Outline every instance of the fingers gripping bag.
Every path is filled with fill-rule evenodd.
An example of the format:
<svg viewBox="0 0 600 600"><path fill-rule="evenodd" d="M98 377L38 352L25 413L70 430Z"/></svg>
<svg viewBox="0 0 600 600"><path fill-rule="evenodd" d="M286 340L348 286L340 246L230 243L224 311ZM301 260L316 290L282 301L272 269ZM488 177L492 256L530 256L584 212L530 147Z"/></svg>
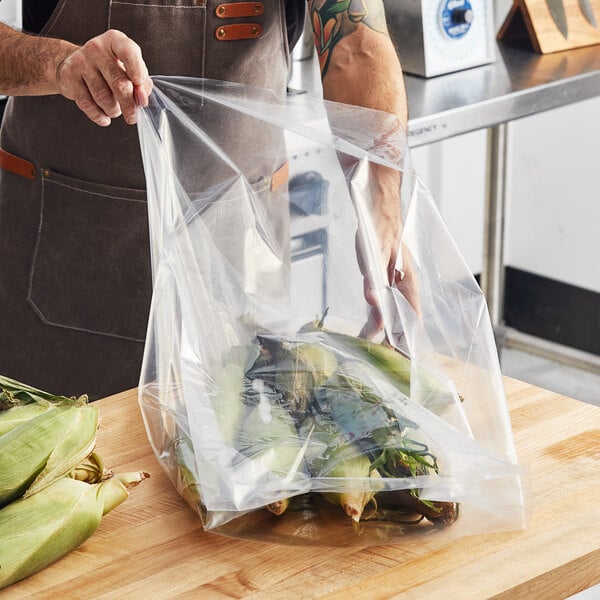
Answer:
<svg viewBox="0 0 600 600"><path fill-rule="evenodd" d="M527 526L526 478L517 460L494 340L484 297L451 238L428 191L413 169L403 131L393 115L302 95L280 98L267 91L231 83L180 78L156 78L149 106L141 110L138 127L147 182L153 282L153 295L138 398L151 446L173 484L201 518L205 530L236 537L289 544L364 545L401 542L432 535L455 537Z"/></svg>

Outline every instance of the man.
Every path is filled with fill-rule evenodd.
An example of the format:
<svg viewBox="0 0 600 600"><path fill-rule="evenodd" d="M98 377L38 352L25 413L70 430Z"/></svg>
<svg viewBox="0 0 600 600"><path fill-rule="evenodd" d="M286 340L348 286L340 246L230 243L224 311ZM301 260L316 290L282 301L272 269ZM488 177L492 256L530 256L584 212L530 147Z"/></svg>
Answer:
<svg viewBox="0 0 600 600"><path fill-rule="evenodd" d="M24 29L41 35L29 35L0 24L0 93L12 96L4 117L0 142L0 372L59 394L89 393L93 399L137 385L151 293L143 170L136 131L136 105L146 106L153 86L148 74L181 75L236 81L285 93L290 45L297 39L304 23L302 0L263 0L222 3L218 0L44 0L23 0ZM375 108L399 115L399 127L406 127L406 102L400 65L386 29L382 0L314 0L308 6L321 68L324 96L329 100ZM391 278L408 290L412 285L409 277L395 270L399 214L397 173L384 170L377 176L378 225L383 257ZM365 297L374 305L369 278L365 275ZM375 306L373 328L379 327Z"/></svg>

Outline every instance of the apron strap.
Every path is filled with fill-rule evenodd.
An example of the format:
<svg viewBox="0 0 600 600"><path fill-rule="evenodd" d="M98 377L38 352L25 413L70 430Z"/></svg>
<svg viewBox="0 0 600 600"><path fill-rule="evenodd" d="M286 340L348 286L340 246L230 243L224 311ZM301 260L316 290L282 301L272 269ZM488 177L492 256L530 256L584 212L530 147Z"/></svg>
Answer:
<svg viewBox="0 0 600 600"><path fill-rule="evenodd" d="M26 160L12 154L0 148L0 168L1 168L28 179L35 179L36 171L34 164Z"/></svg>

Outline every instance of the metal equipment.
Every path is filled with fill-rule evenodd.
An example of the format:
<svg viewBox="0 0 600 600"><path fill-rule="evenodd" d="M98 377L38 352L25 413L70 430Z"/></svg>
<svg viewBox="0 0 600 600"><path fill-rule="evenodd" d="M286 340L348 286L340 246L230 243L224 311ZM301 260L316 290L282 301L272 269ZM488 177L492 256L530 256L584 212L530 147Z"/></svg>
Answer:
<svg viewBox="0 0 600 600"><path fill-rule="evenodd" d="M398 50L404 71L412 74L428 77L449 73L493 62L495 58L494 50L495 46L493 18L493 9L491 0L389 0L385 5L390 34Z"/></svg>

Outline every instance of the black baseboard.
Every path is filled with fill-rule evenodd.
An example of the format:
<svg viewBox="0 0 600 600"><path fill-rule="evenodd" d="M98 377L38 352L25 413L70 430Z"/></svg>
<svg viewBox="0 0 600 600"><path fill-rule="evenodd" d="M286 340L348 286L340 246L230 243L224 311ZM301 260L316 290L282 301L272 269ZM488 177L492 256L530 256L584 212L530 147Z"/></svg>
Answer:
<svg viewBox="0 0 600 600"><path fill-rule="evenodd" d="M575 286L510 267L505 268L505 278L504 320L506 325L524 333L590 353L600 355L600 293Z"/></svg>

